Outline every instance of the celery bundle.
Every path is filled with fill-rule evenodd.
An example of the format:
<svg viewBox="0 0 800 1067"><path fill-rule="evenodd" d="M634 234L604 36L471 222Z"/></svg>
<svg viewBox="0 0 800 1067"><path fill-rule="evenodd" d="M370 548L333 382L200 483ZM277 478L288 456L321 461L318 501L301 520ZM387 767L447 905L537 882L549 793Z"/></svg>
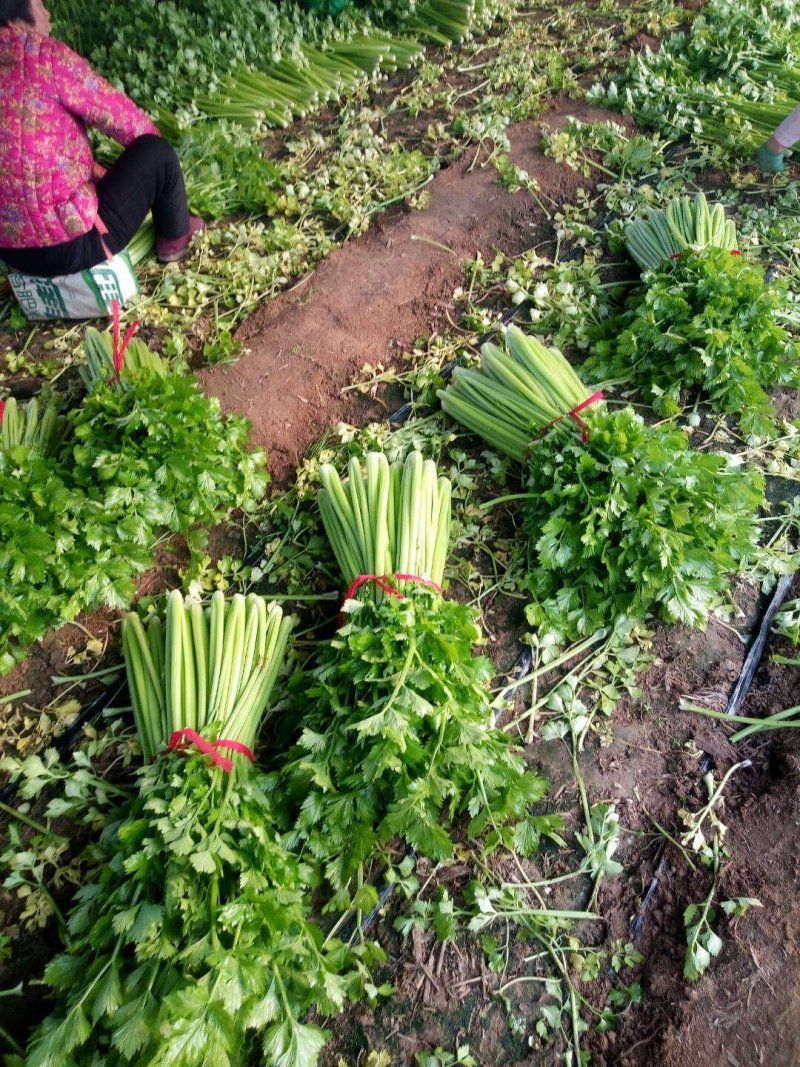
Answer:
<svg viewBox="0 0 800 1067"><path fill-rule="evenodd" d="M512 326L506 331L504 348L489 342L482 347L480 368L457 367L447 388L438 392L444 410L460 423L489 442L500 451L519 461L524 459L536 434L550 427L560 431L567 415L586 402L591 395L563 355L557 349L547 348L534 338L528 337L518 328Z"/></svg>
<svg viewBox="0 0 800 1067"><path fill-rule="evenodd" d="M363 34L319 48L304 42L300 44L295 59L285 59L257 71L243 64L225 79L215 93L198 97L196 103L205 114L245 123L263 121L272 126L287 127L295 117L305 117L310 111L338 98L343 92L351 91L369 77L412 67L421 59L424 50L416 41L376 33L369 36Z"/></svg>
<svg viewBox="0 0 800 1067"><path fill-rule="evenodd" d="M368 453L364 472L357 458L350 461L347 480L343 483L334 467L325 463L320 470L321 488L318 498L323 523L347 587L360 575L387 576L407 574L441 586L448 546L451 516L451 485L447 478L439 477L435 463L424 460L420 453L411 451L404 463L389 464L385 456L379 453ZM365 595L379 603L383 595L379 586L371 583L364 587ZM411 583L398 582L399 589Z"/></svg>
<svg viewBox="0 0 800 1067"><path fill-rule="evenodd" d="M757 515L763 503L763 481L758 473L734 465L724 456L692 452L685 433L668 425L648 426L630 407L609 411L592 397L563 358L512 328L507 333L507 353L485 345L479 369L455 372L452 384L440 394L445 410L496 448L526 464L525 492L510 498L523 500L525 525L531 536L527 585L533 599L527 610L530 623L561 641L574 640L615 624L622 629L656 611L670 621L701 627L728 584L728 576L754 548L759 534Z"/></svg>
<svg viewBox="0 0 800 1067"><path fill-rule="evenodd" d="M491 20L492 12L491 5L483 0L423 0L404 21L404 28L441 45L446 45L464 40L475 29L486 24Z"/></svg>
<svg viewBox="0 0 800 1067"><path fill-rule="evenodd" d="M53 990L56 1008L40 1027L28 1049L25 1067L64 1067L68 1064L113 1063L116 1067L266 1064L313 1067L327 1034L304 1019L312 1012L318 1017L338 1013L348 998L358 998L375 957L368 943L354 953L310 922L312 884L308 866L293 855L277 828L266 775L233 755L222 739L251 746L283 656L290 622L259 597L226 601L219 593L207 609L171 594L165 628L150 622L146 632L129 616L126 622L125 655L145 756L157 755L140 770L133 796L114 812L95 846L97 865L93 879L79 890L69 916L70 935L63 952L48 965L44 980ZM203 728L208 738L193 738L181 755L153 750L163 738L166 712L172 713L166 727Z"/></svg>
<svg viewBox="0 0 800 1067"><path fill-rule="evenodd" d="M364 867L397 837L435 861L453 854L453 826L464 815L467 835L531 852L558 821L530 814L529 805L542 797L547 783L526 770L523 757L492 724L490 682L494 670L488 659L475 654L475 646L483 643L476 609L447 599L418 582L397 582L401 595L381 594L374 584L365 585L363 602L352 601L343 626L322 650L312 670L300 672L292 682L299 740L276 774L276 795L282 797L286 829L319 865L340 907L353 901L359 909L374 904L363 884ZM367 455L365 471L353 460L345 484L331 468L324 468L320 505L330 542L348 583L360 574L408 573L440 585L448 546L451 489L447 479L438 477L435 464L412 452L404 463L389 464L382 455Z"/></svg>
<svg viewBox="0 0 800 1067"><path fill-rule="evenodd" d="M16 447L23 446L32 449L37 455L45 457L54 454L57 450L63 438L66 426L66 419L58 413L58 405L52 401L41 410L38 400L34 397L25 404L20 406L14 397L0 403L0 449L7 452Z"/></svg>
<svg viewBox="0 0 800 1067"><path fill-rule="evenodd" d="M131 380L144 373L164 379L168 372L168 367L165 361L157 354L151 351L144 342L134 337L130 339L124 350L124 364L119 369L115 364L115 342L109 333L101 333L90 326L86 331L85 342L86 365L80 367L80 375L85 386L89 392L97 385L103 383L112 385L118 390L124 392L131 388Z"/></svg>
<svg viewBox="0 0 800 1067"><path fill-rule="evenodd" d="M738 247L735 223L726 218L724 208L720 203L710 209L704 193L698 192L694 199L684 196L671 200L664 210L652 209L647 218L634 220L625 228L626 244L631 256L642 269L656 269L665 261L673 258L688 249L699 249L710 246L732 251Z"/></svg>
<svg viewBox="0 0 800 1067"><path fill-rule="evenodd" d="M213 729L214 735L252 748L262 714L282 664L292 620L284 617L280 607L253 594L226 599L220 591L215 592L208 607L173 590L168 599L165 623L155 614L148 621L146 629L137 613L129 613L122 622L122 638L127 674L137 730L145 759L156 757L175 731L187 728L203 733Z"/></svg>

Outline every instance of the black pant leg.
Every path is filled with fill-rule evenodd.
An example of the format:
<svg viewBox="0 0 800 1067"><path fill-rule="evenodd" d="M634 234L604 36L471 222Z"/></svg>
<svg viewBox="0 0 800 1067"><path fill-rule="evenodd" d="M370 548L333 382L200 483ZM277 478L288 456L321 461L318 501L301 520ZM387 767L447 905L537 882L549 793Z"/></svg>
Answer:
<svg viewBox="0 0 800 1067"><path fill-rule="evenodd" d="M189 228L189 214L183 174L175 150L162 138L148 133L134 140L97 184L100 218L109 231L104 240L114 255L127 245L151 210L157 235L169 239L174 239L185 235Z"/></svg>
<svg viewBox="0 0 800 1067"><path fill-rule="evenodd" d="M78 273L103 262L106 258L99 234L93 229L86 234L71 241L53 246L29 249L0 249L0 260L4 261L11 270L39 277L53 277Z"/></svg>

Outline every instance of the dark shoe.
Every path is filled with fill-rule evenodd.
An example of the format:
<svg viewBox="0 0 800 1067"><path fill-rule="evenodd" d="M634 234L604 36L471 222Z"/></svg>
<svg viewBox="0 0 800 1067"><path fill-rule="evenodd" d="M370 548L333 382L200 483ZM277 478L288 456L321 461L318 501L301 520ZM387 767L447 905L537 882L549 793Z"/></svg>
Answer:
<svg viewBox="0 0 800 1067"><path fill-rule="evenodd" d="M157 258L159 262L165 264L179 261L187 254L191 241L196 234L205 231L205 221L197 216L190 216L188 234L175 239L157 238L156 247Z"/></svg>

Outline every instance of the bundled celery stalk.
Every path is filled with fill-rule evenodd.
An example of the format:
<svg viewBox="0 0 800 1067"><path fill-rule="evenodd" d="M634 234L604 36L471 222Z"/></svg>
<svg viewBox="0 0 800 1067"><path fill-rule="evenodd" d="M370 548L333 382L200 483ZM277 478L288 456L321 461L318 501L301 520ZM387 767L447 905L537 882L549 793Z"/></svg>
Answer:
<svg viewBox="0 0 800 1067"><path fill-rule="evenodd" d="M273 683L282 663L290 621L259 596L225 602L220 593L207 610L173 592L164 627L148 624L147 632L127 617L125 655L144 754L159 750L169 728L198 729L206 735L182 752L161 752L139 772L137 795L121 808L100 836L97 875L79 891L69 918L70 938L64 952L48 966L45 977L57 1000L55 1011L41 1026L28 1050L27 1067L56 1067L93 1063L174 1065L270 1063L291 1067L312 1067L325 1040L325 1032L300 1020L313 1008L322 1015L338 1012L348 997L357 995L372 956L369 945L357 957L333 938L324 943L321 933L310 921L309 870L290 853L277 829L263 773L222 744L223 740L250 747L267 708Z"/></svg>
<svg viewBox="0 0 800 1067"><path fill-rule="evenodd" d="M515 326L507 331L505 348L488 342L482 347L480 367L475 369L458 367L454 370L450 387L438 393L444 410L460 423L492 444L502 452L521 462L529 452L533 438L547 427L560 432L569 432L569 426L561 426L568 414L590 400L591 395L562 354L557 349L547 348L534 338L528 338Z"/></svg>
<svg viewBox="0 0 800 1067"><path fill-rule="evenodd" d="M505 842L524 852L534 851L541 834L554 830L557 821L529 814L529 805L542 797L547 783L525 769L524 761L503 732L493 728L488 685L493 673L491 662L473 651L483 641L475 609L443 598L440 589L449 540L450 485L431 462L412 452L404 463L389 464L382 454L368 454L364 470L353 460L344 484L334 469L324 466L319 500L324 523L346 587L367 574L380 579L363 583L346 604L343 624L312 667L293 678L294 708L301 733L296 745L276 774L276 795L283 797L285 822L294 842L317 861L334 892L333 905L371 906L370 889L360 888L364 866L396 837L434 860L452 855L454 821L467 814L466 833L473 838L485 835L487 846Z"/></svg>
<svg viewBox="0 0 800 1067"><path fill-rule="evenodd" d="M492 14L491 5L480 0L423 0L404 21L404 29L441 45L462 41L475 30L491 21Z"/></svg>
<svg viewBox="0 0 800 1067"><path fill-rule="evenodd" d="M564 358L512 327L507 331L505 353L493 345L484 346L480 368L454 372L452 384L440 393L444 410L502 452L525 464L525 492L510 498L522 500L531 543L527 584L533 599L527 610L530 623L566 642L613 625L622 629L656 611L668 620L701 627L728 584L728 576L755 547L759 531L757 515L763 503L763 481L759 474L734 465L727 456L691 452L685 432L668 425L646 426L630 407L609 411L592 397Z"/></svg>
<svg viewBox="0 0 800 1067"><path fill-rule="evenodd" d="M647 218L634 220L626 228L626 245L631 256L642 269L657 269L665 260L669 260L688 249L698 249L712 246L732 251L738 248L735 222L726 218L724 208L720 203L710 209L704 194L699 191L693 199L685 196L673 199L664 209L651 209Z"/></svg>
<svg viewBox="0 0 800 1067"><path fill-rule="evenodd" d="M85 341L86 364L80 367L80 374L86 389L90 391L100 384L109 384L123 392L130 390L137 377L146 376L165 378L168 372L168 366L160 356L149 349L146 344L133 336L125 345L120 362L119 355L115 364L115 344L112 335L89 327L86 332Z"/></svg>
<svg viewBox="0 0 800 1067"><path fill-rule="evenodd" d="M424 49L415 41L378 33L367 36L363 34L319 48L304 42L300 44L295 59L285 59L257 71L242 65L225 79L215 93L199 97L197 103L208 115L248 123L264 122L272 126L285 127L296 117L305 117L311 110L339 97L344 91L351 91L370 77L411 67L421 59Z"/></svg>
<svg viewBox="0 0 800 1067"><path fill-rule="evenodd" d="M42 410L37 398L33 398L23 405L19 405L14 397L0 403L0 449L8 453L14 448L21 446L29 449L37 455L44 457L53 455L61 444L66 428L66 419L58 413L58 404L51 400Z"/></svg>
<svg viewBox="0 0 800 1067"><path fill-rule="evenodd" d="M328 537L348 587L360 576L392 577L394 585L403 590L410 583L392 576L406 574L441 586L449 540L451 516L451 484L447 478L439 477L435 462L423 460L419 452L411 452L403 464L390 465L382 453L368 453L364 472L357 458L350 461L347 481L343 485L335 468L326 463L320 470L321 489L318 498L320 511ZM362 596L380 602L383 594L380 584L364 583Z"/></svg>
<svg viewBox="0 0 800 1067"><path fill-rule="evenodd" d="M175 732L187 728L202 733L210 728L220 737L252 748L262 712L280 669L292 621L284 617L279 606L253 594L226 599L218 590L206 608L197 600L185 600L177 589L168 598L165 625L156 614L149 619L146 629L137 613L129 613L122 622L122 639L134 716L145 759L157 755Z"/></svg>

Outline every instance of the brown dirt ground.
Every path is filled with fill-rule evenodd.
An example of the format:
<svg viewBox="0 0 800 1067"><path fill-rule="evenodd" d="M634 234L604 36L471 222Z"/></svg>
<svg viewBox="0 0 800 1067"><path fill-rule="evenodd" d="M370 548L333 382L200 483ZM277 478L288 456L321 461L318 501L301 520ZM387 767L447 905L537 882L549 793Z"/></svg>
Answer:
<svg viewBox="0 0 800 1067"><path fill-rule="evenodd" d="M463 260L481 250L486 256L496 246L513 255L533 246L545 235L545 219L525 192L512 193L499 186L493 166L470 168L470 156L440 171L430 185L431 205L421 212L398 211L379 217L369 232L330 254L305 284L268 302L244 323L236 336L250 349L238 363L207 368L198 375L204 390L220 398L224 411L235 410L253 421L253 442L267 449L270 466L279 480L291 475L306 449L337 421L362 419L379 411L361 399L342 400L341 390L366 363L392 365L416 339L432 331L460 282ZM538 119L509 127L513 160L536 177L544 193L560 203L571 202L579 188L591 188L591 181L545 157L538 147L541 124L559 125L570 114L591 122L620 117L578 102L562 101ZM433 247L432 240L452 251Z"/></svg>

